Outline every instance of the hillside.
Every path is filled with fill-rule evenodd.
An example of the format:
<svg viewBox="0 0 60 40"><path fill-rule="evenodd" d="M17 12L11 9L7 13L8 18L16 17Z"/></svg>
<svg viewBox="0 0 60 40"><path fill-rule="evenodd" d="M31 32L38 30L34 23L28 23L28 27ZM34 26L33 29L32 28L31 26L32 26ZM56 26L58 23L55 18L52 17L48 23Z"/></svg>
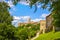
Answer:
<svg viewBox="0 0 60 40"><path fill-rule="evenodd" d="M55 32L54 34L54 32L50 32L48 33L42 34L37 38L34 40L60 40L60 30L59 32Z"/></svg>

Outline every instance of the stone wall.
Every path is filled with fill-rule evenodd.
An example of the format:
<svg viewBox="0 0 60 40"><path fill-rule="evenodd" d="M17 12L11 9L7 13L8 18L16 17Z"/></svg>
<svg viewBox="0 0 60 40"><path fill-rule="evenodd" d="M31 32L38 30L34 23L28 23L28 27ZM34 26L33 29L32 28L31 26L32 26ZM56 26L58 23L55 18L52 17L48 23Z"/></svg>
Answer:
<svg viewBox="0 0 60 40"><path fill-rule="evenodd" d="M46 29L46 20L41 20L40 23L40 33L45 33Z"/></svg>
<svg viewBox="0 0 60 40"><path fill-rule="evenodd" d="M46 26L48 31L54 30L54 27L52 22L53 22L52 14L49 14L46 18Z"/></svg>

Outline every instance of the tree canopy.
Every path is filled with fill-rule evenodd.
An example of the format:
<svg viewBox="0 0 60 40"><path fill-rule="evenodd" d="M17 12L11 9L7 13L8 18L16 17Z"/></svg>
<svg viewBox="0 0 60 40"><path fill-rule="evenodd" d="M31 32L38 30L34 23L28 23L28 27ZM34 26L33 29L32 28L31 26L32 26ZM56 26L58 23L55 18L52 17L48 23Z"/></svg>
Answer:
<svg viewBox="0 0 60 40"><path fill-rule="evenodd" d="M13 19L8 10L9 10L9 5L8 7L7 3L3 2L0 2L0 40L15 40L15 35L14 37L15 32L14 34L15 30L15 28L16 27L12 26L11 22Z"/></svg>
<svg viewBox="0 0 60 40"><path fill-rule="evenodd" d="M4 2L0 2L0 23L4 23L11 24L11 22L13 19L8 10L9 10L9 8L8 4Z"/></svg>

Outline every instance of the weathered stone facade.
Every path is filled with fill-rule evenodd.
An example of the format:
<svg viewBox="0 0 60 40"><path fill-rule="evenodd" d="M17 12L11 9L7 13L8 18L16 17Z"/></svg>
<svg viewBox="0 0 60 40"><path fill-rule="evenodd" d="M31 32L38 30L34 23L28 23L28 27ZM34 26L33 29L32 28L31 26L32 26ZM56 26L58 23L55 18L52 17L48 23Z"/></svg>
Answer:
<svg viewBox="0 0 60 40"><path fill-rule="evenodd" d="M25 23L27 22L23 23L18 23L18 26L24 26L22 25L32 24L36 25L40 22L35 22L31 21L29 22Z"/></svg>
<svg viewBox="0 0 60 40"><path fill-rule="evenodd" d="M52 31L50 30L54 30L59 31L60 29L60 27L54 27L53 23L53 19L52 14L49 14L46 18L46 24L47 30Z"/></svg>
<svg viewBox="0 0 60 40"><path fill-rule="evenodd" d="M52 30L53 29L52 20L53 22L52 14L49 14L46 18L46 26L48 30Z"/></svg>
<svg viewBox="0 0 60 40"><path fill-rule="evenodd" d="M40 23L40 33L45 33L46 29L46 20L41 20Z"/></svg>

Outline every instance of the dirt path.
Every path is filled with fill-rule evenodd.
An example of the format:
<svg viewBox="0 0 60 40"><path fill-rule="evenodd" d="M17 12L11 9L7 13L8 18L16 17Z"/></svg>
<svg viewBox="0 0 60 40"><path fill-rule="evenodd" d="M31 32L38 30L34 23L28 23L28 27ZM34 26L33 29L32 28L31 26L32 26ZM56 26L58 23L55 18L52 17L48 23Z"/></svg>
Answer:
<svg viewBox="0 0 60 40"><path fill-rule="evenodd" d="M39 35L39 31L36 36L31 39L32 40L36 39Z"/></svg>

